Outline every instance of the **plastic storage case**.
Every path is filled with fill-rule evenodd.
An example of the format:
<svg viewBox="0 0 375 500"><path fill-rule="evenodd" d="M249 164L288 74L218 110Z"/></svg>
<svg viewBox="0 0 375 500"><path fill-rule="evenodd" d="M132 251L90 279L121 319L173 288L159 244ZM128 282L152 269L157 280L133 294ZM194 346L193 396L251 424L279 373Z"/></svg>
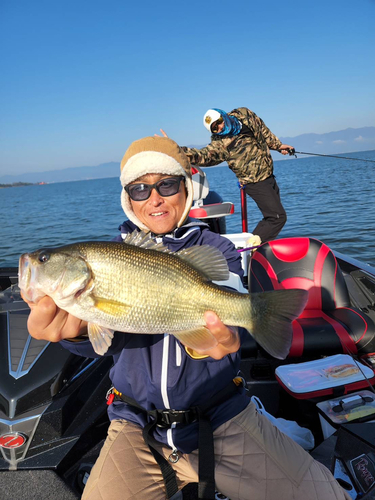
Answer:
<svg viewBox="0 0 375 500"><path fill-rule="evenodd" d="M357 423L375 420L375 393L368 390L364 390L340 397L317 403L318 412L324 438L325 440L338 429L341 425L349 423Z"/></svg>
<svg viewBox="0 0 375 500"><path fill-rule="evenodd" d="M320 359L302 363L283 365L276 368L275 373L277 379L280 385L290 394L297 399L306 399L323 398L341 396L345 394L367 388L375 384L375 374L373 369L368 366L354 360L351 356L343 354L338 354Z"/></svg>

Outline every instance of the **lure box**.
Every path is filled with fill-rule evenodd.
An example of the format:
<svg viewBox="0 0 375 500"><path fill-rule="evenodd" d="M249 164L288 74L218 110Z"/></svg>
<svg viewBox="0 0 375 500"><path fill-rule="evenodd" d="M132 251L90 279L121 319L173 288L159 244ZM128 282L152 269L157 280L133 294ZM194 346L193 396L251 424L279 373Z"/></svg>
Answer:
<svg viewBox="0 0 375 500"><path fill-rule="evenodd" d="M341 425L349 423L358 423L372 421L375 419L375 393L368 390L363 390L344 396L320 402L316 405L319 413L319 417L324 438L325 440L336 431Z"/></svg>
<svg viewBox="0 0 375 500"><path fill-rule="evenodd" d="M373 369L366 365L354 360L351 356L343 354L338 354L315 360L302 363L283 365L276 368L275 373L277 379L280 385L290 394L297 399L327 399L330 397L338 397L356 391L367 388L375 384L375 374Z"/></svg>

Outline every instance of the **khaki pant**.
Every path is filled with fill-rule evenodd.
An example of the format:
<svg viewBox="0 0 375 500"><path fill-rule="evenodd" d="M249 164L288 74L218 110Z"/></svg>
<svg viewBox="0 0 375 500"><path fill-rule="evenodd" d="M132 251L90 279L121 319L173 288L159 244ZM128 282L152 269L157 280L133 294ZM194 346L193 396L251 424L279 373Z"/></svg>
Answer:
<svg viewBox="0 0 375 500"><path fill-rule="evenodd" d="M350 496L340 487L331 474L323 465L315 461L297 444L279 431L267 419L256 412L255 407L251 402L245 410L228 422L219 427L214 433L215 457L215 478L217 490L234 500L350 500ZM116 420L111 423L106 440L96 463L93 468L81 500L164 500L166 496L161 471L144 441L140 427L122 420ZM171 464L176 472L178 484L180 488L191 482L198 482L198 452L195 451L188 455L181 455L177 463ZM172 449L160 445L159 450L167 459Z"/></svg>

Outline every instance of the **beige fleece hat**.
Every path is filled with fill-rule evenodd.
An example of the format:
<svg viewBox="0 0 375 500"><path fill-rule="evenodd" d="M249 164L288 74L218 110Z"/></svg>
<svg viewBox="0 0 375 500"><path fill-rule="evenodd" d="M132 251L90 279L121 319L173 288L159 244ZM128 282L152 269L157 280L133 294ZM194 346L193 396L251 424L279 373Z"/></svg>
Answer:
<svg viewBox="0 0 375 500"><path fill-rule="evenodd" d="M150 136L133 142L127 150L120 164L121 171L120 180L123 187L124 187L144 175L149 174L183 175L185 178L185 183L187 191L187 196L185 209L177 227L180 227L187 218L193 202L193 189L191 169L188 158L176 142L169 138L163 137L154 137ZM123 188L121 196L121 204L124 211L128 218L141 229L149 231L148 227L141 223L135 215L131 205L131 201L127 192Z"/></svg>

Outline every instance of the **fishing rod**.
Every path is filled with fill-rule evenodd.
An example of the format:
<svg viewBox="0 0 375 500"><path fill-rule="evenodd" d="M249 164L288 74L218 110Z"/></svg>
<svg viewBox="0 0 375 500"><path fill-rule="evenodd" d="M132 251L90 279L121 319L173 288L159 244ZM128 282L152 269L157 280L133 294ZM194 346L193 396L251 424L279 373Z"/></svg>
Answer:
<svg viewBox="0 0 375 500"><path fill-rule="evenodd" d="M339 156L337 155L332 155L322 154L303 152L297 151L293 148L288 150L290 156L295 156L297 159L296 153L306 155L310 155L324 157L328 157L342 159L353 160L360 161L371 162L375 163L375 160L356 158ZM280 149L279 152L281 152Z"/></svg>
<svg viewBox="0 0 375 500"><path fill-rule="evenodd" d="M239 181L238 186L240 189L241 206L241 210L242 232L248 233L247 210L247 206L246 195L244 187ZM332 155L313 153L303 152L297 151L293 148L288 149L288 155L297 157L296 153L300 154L334 158L351 160L360 161L371 162L375 163L375 160L346 157L336 155ZM249 247L239 250L239 252L249 250L253 250L259 247L256 246L254 247ZM277 150L280 152L282 150Z"/></svg>

